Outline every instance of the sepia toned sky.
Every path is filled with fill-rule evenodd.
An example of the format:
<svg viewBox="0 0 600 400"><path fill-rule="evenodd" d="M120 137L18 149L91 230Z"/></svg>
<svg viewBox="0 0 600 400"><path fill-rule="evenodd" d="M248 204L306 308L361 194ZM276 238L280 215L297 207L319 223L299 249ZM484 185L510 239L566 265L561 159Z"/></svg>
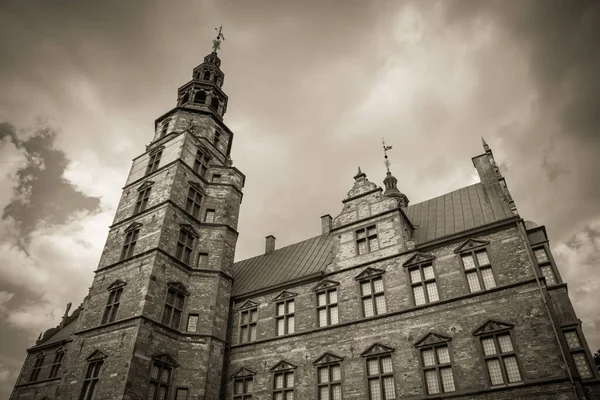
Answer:
<svg viewBox="0 0 600 400"><path fill-rule="evenodd" d="M220 52L229 102L225 122L236 134L231 158L247 178L240 218L237 260L262 253L266 235L276 235L278 248L319 234L321 214L337 215L359 164L370 180L382 185L384 174L381 137L394 147L389 154L399 187L413 204L475 182L476 176L470 158L482 152L481 135L492 148L522 217L547 226L554 254L593 351L600 348L600 56L600 2L588 1L358 1L225 0L213 1L6 1L0 5L0 368L0 397L7 398L26 352L41 331L57 325L68 301L76 307L87 293L133 158L143 152L153 135L154 120L175 105L176 89L190 79L192 70L210 50L215 27L223 23L226 40Z"/></svg>

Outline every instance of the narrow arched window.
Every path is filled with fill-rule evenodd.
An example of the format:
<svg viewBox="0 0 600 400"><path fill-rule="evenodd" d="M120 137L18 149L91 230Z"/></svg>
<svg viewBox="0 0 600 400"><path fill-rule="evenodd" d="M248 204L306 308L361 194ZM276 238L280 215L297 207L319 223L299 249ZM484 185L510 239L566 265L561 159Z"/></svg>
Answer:
<svg viewBox="0 0 600 400"><path fill-rule="evenodd" d="M204 104L206 103L206 94L204 91L200 91L196 93L194 100L195 103Z"/></svg>

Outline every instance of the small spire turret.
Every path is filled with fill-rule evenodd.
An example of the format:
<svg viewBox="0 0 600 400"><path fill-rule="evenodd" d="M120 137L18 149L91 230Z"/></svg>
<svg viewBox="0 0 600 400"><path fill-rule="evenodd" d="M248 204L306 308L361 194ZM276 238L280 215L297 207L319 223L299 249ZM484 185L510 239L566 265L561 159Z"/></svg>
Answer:
<svg viewBox="0 0 600 400"><path fill-rule="evenodd" d="M391 163L388 158L387 151L392 149L391 145L389 146L385 144L385 140L382 137L382 141L384 153L384 164L386 167L386 176L384 180L385 189L384 196L396 198L400 206L404 207L408 206L409 201L407 196L398 190L397 185L397 180L392 174L390 170Z"/></svg>

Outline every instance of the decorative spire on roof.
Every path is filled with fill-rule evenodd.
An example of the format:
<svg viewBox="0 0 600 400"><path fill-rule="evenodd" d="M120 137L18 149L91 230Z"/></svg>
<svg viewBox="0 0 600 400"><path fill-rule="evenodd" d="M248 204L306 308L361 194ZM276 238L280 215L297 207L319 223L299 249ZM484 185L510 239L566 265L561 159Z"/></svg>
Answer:
<svg viewBox="0 0 600 400"><path fill-rule="evenodd" d="M364 179L366 176L366 174L362 172L360 166L358 166L358 170L357 175L354 176L355 181L359 181L364 180Z"/></svg>
<svg viewBox="0 0 600 400"><path fill-rule="evenodd" d="M481 137L484 149L484 151L488 152L490 149L488 145L483 137Z"/></svg>
<svg viewBox="0 0 600 400"><path fill-rule="evenodd" d="M408 206L409 201L406 195L400 192L397 187L397 180L392 174L390 170L391 163L388 158L387 151L392 149L391 145L389 146L385 144L384 138L382 138L382 141L384 153L384 164L386 167L386 177L384 180L384 184L386 188L384 195L388 197L392 197L397 199L398 203L402 208Z"/></svg>
<svg viewBox="0 0 600 400"><path fill-rule="evenodd" d="M216 52L220 49L220 45L225 39L224 35L222 33L222 23L219 28L215 28L215 29L218 33L216 38L213 41L213 53L218 53Z"/></svg>

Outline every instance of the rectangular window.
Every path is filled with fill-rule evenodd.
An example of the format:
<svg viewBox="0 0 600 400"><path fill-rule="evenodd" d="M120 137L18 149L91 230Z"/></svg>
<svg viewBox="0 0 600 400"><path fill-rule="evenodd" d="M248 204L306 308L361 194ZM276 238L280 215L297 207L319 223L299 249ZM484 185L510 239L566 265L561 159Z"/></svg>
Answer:
<svg viewBox="0 0 600 400"><path fill-rule="evenodd" d="M82 390L80 395L79 400L90 400L92 399L97 385L99 381L99 377L100 371L103 361L102 360L98 360L89 363L87 369L83 384Z"/></svg>
<svg viewBox="0 0 600 400"><path fill-rule="evenodd" d="M414 301L416 306L428 303L438 301L439 297L437 285L435 279L434 270L432 264L423 264L409 269L409 273Z"/></svg>
<svg viewBox="0 0 600 400"><path fill-rule="evenodd" d="M539 268L542 275L545 279L547 285L549 286L557 284L556 278L553 270L552 265L545 248L542 247L534 249L534 254Z"/></svg>
<svg viewBox="0 0 600 400"><path fill-rule="evenodd" d="M136 214L146 209L149 199L152 186L147 186L147 187L141 190L138 195L134 209L134 214Z"/></svg>
<svg viewBox="0 0 600 400"><path fill-rule="evenodd" d="M207 268L208 266L208 253L199 253L198 258L197 268Z"/></svg>
<svg viewBox="0 0 600 400"><path fill-rule="evenodd" d="M593 378L594 376L592 371L587 357L586 352L580 341L578 333L576 329L572 329L568 330L564 330L563 333L565 338L576 368L579 375L582 379L586 379Z"/></svg>
<svg viewBox="0 0 600 400"><path fill-rule="evenodd" d="M188 319L187 327L186 331L189 332L197 332L197 328L198 324L199 316L198 314L189 314Z"/></svg>
<svg viewBox="0 0 600 400"><path fill-rule="evenodd" d="M181 228L178 239L176 250L176 258L185 263L185 264L189 264L191 260L191 256L193 251L194 236L189 232L185 229Z"/></svg>
<svg viewBox="0 0 600 400"><path fill-rule="evenodd" d="M339 363L335 363L318 367L317 375L318 379L317 385L318 387L318 400L342 400L341 373L341 367Z"/></svg>
<svg viewBox="0 0 600 400"><path fill-rule="evenodd" d="M221 132L217 130L215 130L215 132L213 140L213 145L218 148L221 140Z"/></svg>
<svg viewBox="0 0 600 400"><path fill-rule="evenodd" d="M240 312L240 329L239 342L242 343L256 341L257 312L257 308L252 308Z"/></svg>
<svg viewBox="0 0 600 400"><path fill-rule="evenodd" d="M273 392L273 400L294 400L294 371L288 371L284 372L274 373Z"/></svg>
<svg viewBox="0 0 600 400"><path fill-rule="evenodd" d="M139 233L139 229L135 229L126 233L124 243L121 254L120 260L125 260L123 259L130 258L134 253L136 244Z"/></svg>
<svg viewBox="0 0 600 400"><path fill-rule="evenodd" d="M188 192L186 203L185 210L195 218L199 218L198 217L201 207L202 197L201 193L197 189L190 185Z"/></svg>
<svg viewBox="0 0 600 400"><path fill-rule="evenodd" d="M172 288L168 288L167 296L163 312L162 319L162 323L176 329L179 329L185 299L185 295L177 291Z"/></svg>
<svg viewBox="0 0 600 400"><path fill-rule="evenodd" d="M492 386L508 384L521 382L522 380L510 334L506 332L502 333L497 333L481 338L481 343L485 362L487 369L490 382Z"/></svg>
<svg viewBox="0 0 600 400"><path fill-rule="evenodd" d="M486 290L496 287L495 279L492 270L490 261L486 249L461 254L461 258L470 292L474 292L481 291L483 287Z"/></svg>
<svg viewBox="0 0 600 400"><path fill-rule="evenodd" d="M360 284L362 300L364 316L369 317L382 314L387 312L384 294L383 280L381 276L376 277L360 281Z"/></svg>
<svg viewBox="0 0 600 400"><path fill-rule="evenodd" d="M193 170L201 176L204 177L209 167L210 159L210 157L202 151L198 150L196 154L195 161L194 160Z"/></svg>
<svg viewBox="0 0 600 400"><path fill-rule="evenodd" d="M160 138L164 137L167 133L171 120L169 117L162 122Z"/></svg>
<svg viewBox="0 0 600 400"><path fill-rule="evenodd" d="M291 299L276 303L276 332L277 336L280 336L288 334L294 333L295 329L295 319L294 315L295 309L294 305L294 301L295 300Z"/></svg>
<svg viewBox="0 0 600 400"><path fill-rule="evenodd" d="M45 357L43 353L39 353L36 358L34 365L34 366L31 372L29 382L37 381L39 378L40 373Z"/></svg>
<svg viewBox="0 0 600 400"><path fill-rule="evenodd" d="M323 291L317 292L317 309L319 324L320 327L336 324L339 322L338 303L338 295L337 288L334 288Z"/></svg>
<svg viewBox="0 0 600 400"><path fill-rule="evenodd" d="M438 345L427 348L421 349L421 359L426 386L426 390L428 395L452 392L456 390L451 366L448 345Z"/></svg>
<svg viewBox="0 0 600 400"><path fill-rule="evenodd" d="M115 321L119 307L120 303L120 299L123 292L123 288L119 288L109 292L109 294L101 323L104 324L109 323Z"/></svg>
<svg viewBox="0 0 600 400"><path fill-rule="evenodd" d="M186 388L177 388L176 393L175 400L187 400L188 398L189 390Z"/></svg>
<svg viewBox="0 0 600 400"><path fill-rule="evenodd" d="M150 155L149 160L146 171L146 175L150 174L156 171L158 168L160 161L162 153L162 150L159 151Z"/></svg>
<svg viewBox="0 0 600 400"><path fill-rule="evenodd" d="M55 378L57 377L64 357L64 352L62 351L57 351L55 354L53 362L51 368L49 376L50 379Z"/></svg>
<svg viewBox="0 0 600 400"><path fill-rule="evenodd" d="M254 377L250 376L235 378L233 388L233 400L252 400L253 382L253 378Z"/></svg>
<svg viewBox="0 0 600 400"><path fill-rule="evenodd" d="M384 356L372 357L367 359L367 368L368 384L369 400L383 400L396 399L395 387L393 373L391 356L386 355Z"/></svg>
<svg viewBox="0 0 600 400"><path fill-rule="evenodd" d="M154 362L152 366L150 379L150 383L147 398L147 400L167 400L170 383L171 374L172 368L162 363Z"/></svg>
<svg viewBox="0 0 600 400"><path fill-rule="evenodd" d="M221 181L221 175L219 174L213 174L212 177L211 182L214 183L220 183Z"/></svg>
<svg viewBox="0 0 600 400"><path fill-rule="evenodd" d="M205 215L204 222L211 223L213 223L215 218L215 210L213 209L207 209Z"/></svg>
<svg viewBox="0 0 600 400"><path fill-rule="evenodd" d="M355 232L356 236L356 247L358 255L365 254L379 249L379 244L376 225L374 225L361 229L360 229Z"/></svg>

